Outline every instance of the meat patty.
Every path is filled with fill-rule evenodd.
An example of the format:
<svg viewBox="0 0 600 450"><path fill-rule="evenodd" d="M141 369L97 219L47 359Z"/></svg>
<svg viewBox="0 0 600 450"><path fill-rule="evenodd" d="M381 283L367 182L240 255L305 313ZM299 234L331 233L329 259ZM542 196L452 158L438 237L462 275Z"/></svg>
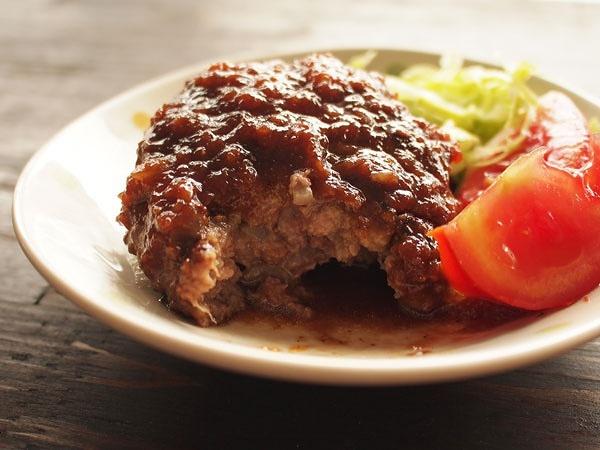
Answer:
<svg viewBox="0 0 600 450"><path fill-rule="evenodd" d="M171 102L158 109L137 151L137 163L121 196L122 209L118 219L127 229L125 241L156 290L166 293L169 304L204 326L220 323L248 305L298 317L312 314L302 303L301 274L333 259L345 264L380 264L401 306L426 314L445 302L449 290L441 275L438 251L426 232L454 217L458 205L449 188L449 165L456 148L446 135L423 120L414 117L387 90L381 76L347 67L330 55L313 55L289 64L279 61L237 64L217 63L186 84L184 90Z"/></svg>

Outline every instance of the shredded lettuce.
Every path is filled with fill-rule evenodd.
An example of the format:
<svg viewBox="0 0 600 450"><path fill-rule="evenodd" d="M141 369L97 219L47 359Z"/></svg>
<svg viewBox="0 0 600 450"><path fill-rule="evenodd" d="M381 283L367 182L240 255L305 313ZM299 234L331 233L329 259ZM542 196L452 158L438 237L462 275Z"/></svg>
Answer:
<svg viewBox="0 0 600 450"><path fill-rule="evenodd" d="M399 73L386 75L386 82L390 90L409 108L412 113L438 125L458 143L463 155L463 161L452 169L455 174L469 167L486 165L504 159L519 147L536 115L538 97L526 86L533 70L529 64L521 63L511 69L501 70L474 65L465 67L461 59L453 56L441 57L439 65L417 64ZM357 68L366 69L377 55L373 50L352 57L348 64Z"/></svg>
<svg viewBox="0 0 600 450"><path fill-rule="evenodd" d="M348 60L347 65L358 69L367 69L367 68L375 58L377 56L377 52L373 50L368 50L368 51L356 55L352 57Z"/></svg>
<svg viewBox="0 0 600 450"><path fill-rule="evenodd" d="M457 143L463 154L470 154L482 143L479 137L461 128L456 126L452 120L447 120L439 129L447 134ZM467 167L467 162L465 158L463 158L458 162L453 164L451 168L452 175L456 175L462 172Z"/></svg>
<svg viewBox="0 0 600 450"><path fill-rule="evenodd" d="M523 62L512 69L504 70L491 69L476 65L464 67L460 59L453 57L446 57L441 59L439 66L421 64L412 66L398 75L388 75L386 79L388 86L413 113L443 127L459 143L463 156L462 167L455 168L455 172L469 166L487 165L502 159L517 149L535 117L537 109L537 97L526 85L532 73L532 67Z"/></svg>

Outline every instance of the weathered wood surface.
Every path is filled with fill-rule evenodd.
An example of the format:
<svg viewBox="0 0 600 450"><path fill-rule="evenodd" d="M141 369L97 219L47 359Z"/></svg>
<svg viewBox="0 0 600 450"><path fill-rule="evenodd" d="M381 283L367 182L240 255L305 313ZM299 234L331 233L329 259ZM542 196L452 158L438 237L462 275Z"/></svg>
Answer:
<svg viewBox="0 0 600 450"><path fill-rule="evenodd" d="M469 56L534 62L541 70L600 96L600 4L592 2L369 2L351 1L263 2L126 1L87 2L30 0L3 3L0 9L0 321L0 448L190 448L303 448L442 447L465 448L600 448L600 341L592 342L559 358L507 374L466 382L432 386L385 389L330 388L287 384L229 374L182 361L141 346L96 322L53 291L25 260L15 241L9 217L12 192L18 173L30 155L60 127L95 104L136 83L201 59L244 50L266 50L286 46L396 46L458 52Z"/></svg>

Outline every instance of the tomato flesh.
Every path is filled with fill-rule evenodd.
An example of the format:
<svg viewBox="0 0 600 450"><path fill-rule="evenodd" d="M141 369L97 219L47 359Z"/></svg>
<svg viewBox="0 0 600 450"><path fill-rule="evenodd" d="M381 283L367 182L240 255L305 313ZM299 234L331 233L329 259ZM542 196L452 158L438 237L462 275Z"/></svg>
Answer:
<svg viewBox="0 0 600 450"><path fill-rule="evenodd" d="M432 235L438 242L443 271L452 286L466 296L485 298L525 309L536 310L567 306L600 284L600 174L600 138L596 136L590 139L583 117L579 114L578 121L558 124L556 129L548 129L548 141L545 147L525 152L500 175L493 184L449 223L433 230Z"/></svg>

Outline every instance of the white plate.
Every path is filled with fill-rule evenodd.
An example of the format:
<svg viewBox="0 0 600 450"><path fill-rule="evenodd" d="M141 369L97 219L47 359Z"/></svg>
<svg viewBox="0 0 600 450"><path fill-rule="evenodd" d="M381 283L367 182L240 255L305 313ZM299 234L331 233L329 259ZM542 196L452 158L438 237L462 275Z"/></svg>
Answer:
<svg viewBox="0 0 600 450"><path fill-rule="evenodd" d="M151 290L139 275L122 241L123 229L114 221L120 206L117 196L134 164L136 145L142 134L139 124L144 113L149 115L180 90L184 81L208 64L202 63L139 86L103 104L76 120L59 133L32 158L22 173L15 190L13 220L17 236L30 261L56 289L92 315L117 330L151 346L195 361L240 372L290 380L336 384L400 384L423 383L466 378L510 369L556 355L600 335L600 290L591 293L588 301L581 301L568 308L477 335L467 340L451 339L422 354L405 346L377 345L373 346L321 343L309 335L298 341L300 330L293 327L275 329L269 325L234 322L226 326L204 329L195 326L164 308L157 300L159 295ZM440 56L411 51L380 50L371 68L383 70L393 64L408 65L419 62L436 62ZM568 93L587 116L600 115L600 101L537 77L532 84L536 92L558 89ZM343 60L363 50L348 49L332 52ZM299 54L267 55L242 59L293 58ZM410 345L410 335L404 342Z"/></svg>

